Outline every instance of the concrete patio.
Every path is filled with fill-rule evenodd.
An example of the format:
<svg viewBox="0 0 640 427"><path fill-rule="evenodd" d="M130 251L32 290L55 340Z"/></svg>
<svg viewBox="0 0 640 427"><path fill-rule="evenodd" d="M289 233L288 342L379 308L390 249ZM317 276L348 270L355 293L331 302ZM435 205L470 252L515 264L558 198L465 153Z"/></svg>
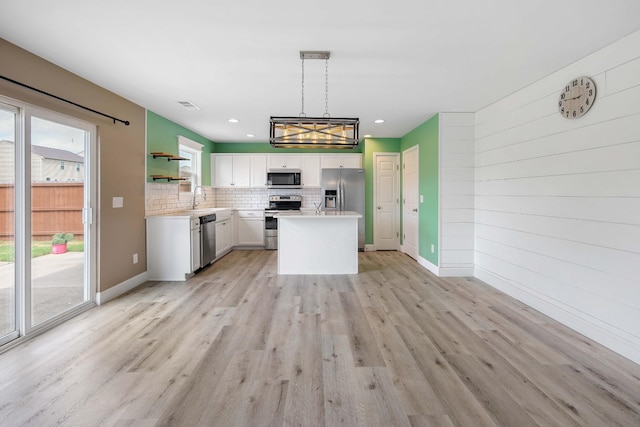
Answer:
<svg viewBox="0 0 640 427"><path fill-rule="evenodd" d="M84 271L84 252L66 252L68 253L55 255L51 254L38 257L32 259L32 280L33 322L37 324L54 316L84 301L83 275ZM13 288L15 281L14 263L0 263L0 336L5 334L12 327L13 311Z"/></svg>

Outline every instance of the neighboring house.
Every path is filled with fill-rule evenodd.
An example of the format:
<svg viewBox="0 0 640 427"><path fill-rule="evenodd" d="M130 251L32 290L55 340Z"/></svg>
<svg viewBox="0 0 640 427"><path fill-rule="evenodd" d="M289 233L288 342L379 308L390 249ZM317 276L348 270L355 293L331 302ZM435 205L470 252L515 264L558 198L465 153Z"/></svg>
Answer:
<svg viewBox="0 0 640 427"><path fill-rule="evenodd" d="M32 145L31 150L31 160L32 182L84 182L84 157L65 150ZM14 150L12 141L0 140L0 183L5 183L12 182L14 176L13 163Z"/></svg>

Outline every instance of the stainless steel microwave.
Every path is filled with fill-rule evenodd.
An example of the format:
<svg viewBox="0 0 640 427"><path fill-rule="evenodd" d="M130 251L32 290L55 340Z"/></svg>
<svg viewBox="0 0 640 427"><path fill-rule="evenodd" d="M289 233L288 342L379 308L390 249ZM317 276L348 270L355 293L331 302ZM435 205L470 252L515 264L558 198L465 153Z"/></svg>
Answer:
<svg viewBox="0 0 640 427"><path fill-rule="evenodd" d="M297 169L269 169L267 172L267 188L301 188L301 170Z"/></svg>

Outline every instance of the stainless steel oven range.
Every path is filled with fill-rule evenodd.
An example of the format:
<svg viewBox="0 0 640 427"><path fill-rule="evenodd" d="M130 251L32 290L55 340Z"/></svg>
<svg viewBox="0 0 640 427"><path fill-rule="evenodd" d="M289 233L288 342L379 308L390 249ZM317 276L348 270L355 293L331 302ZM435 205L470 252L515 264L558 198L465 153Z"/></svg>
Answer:
<svg viewBox="0 0 640 427"><path fill-rule="evenodd" d="M300 210L302 198L300 195L273 195L269 197L269 207L265 209L264 217L265 221L264 222L265 226L264 235L265 249L272 250L277 249L278 243L278 232L277 219L274 215L282 211Z"/></svg>

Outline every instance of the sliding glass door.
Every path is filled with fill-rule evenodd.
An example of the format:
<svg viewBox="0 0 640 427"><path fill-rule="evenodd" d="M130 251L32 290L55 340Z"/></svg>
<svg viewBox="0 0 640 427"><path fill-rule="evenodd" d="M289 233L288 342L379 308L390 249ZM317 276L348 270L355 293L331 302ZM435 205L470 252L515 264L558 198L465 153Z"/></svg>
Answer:
<svg viewBox="0 0 640 427"><path fill-rule="evenodd" d="M94 216L95 170L93 158L95 151L95 126L75 119L25 105L0 105L0 175L0 345L9 340L43 329L92 305L95 286Z"/></svg>
<svg viewBox="0 0 640 427"><path fill-rule="evenodd" d="M82 215L85 202L85 169L84 160L85 148L91 136L88 130L32 115L30 129L31 177L31 325L37 325L87 301L89 297L85 283L85 236Z"/></svg>

